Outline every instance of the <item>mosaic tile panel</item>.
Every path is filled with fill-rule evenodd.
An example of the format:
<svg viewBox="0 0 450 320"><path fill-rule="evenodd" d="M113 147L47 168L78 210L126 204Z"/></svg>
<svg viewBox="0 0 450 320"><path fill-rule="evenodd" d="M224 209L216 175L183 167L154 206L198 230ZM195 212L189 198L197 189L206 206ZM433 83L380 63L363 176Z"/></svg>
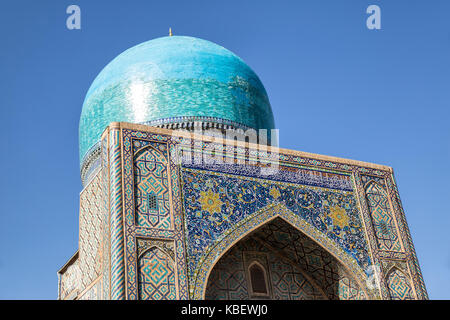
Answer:
<svg viewBox="0 0 450 320"><path fill-rule="evenodd" d="M339 284L337 296L339 297L339 300L366 300L367 298L363 291L359 287L355 280L350 277L344 272L340 268L339 273L340 273L339 278Z"/></svg>
<svg viewBox="0 0 450 320"><path fill-rule="evenodd" d="M102 176L100 170L97 174L85 188L80 195L79 246L79 264L81 275L81 289L85 288L93 282L102 272L102 256L103 252L102 241L102 214L101 210L103 205L101 180Z"/></svg>
<svg viewBox="0 0 450 320"><path fill-rule="evenodd" d="M387 180L388 189L390 195L393 200L393 204L400 230L400 235L405 246L406 251L410 257L408 263L409 268L411 277L413 282L416 294L418 299L428 299L428 296L425 284L417 257L415 249L410 232L403 209L401 202L400 197L396 183L392 173Z"/></svg>
<svg viewBox="0 0 450 320"><path fill-rule="evenodd" d="M393 268L386 278L391 298L391 299L396 300L410 300L414 299L412 290L409 278L402 272L398 268Z"/></svg>
<svg viewBox="0 0 450 320"><path fill-rule="evenodd" d="M393 216L387 193L384 186L385 184L382 179L374 180L374 178L366 182L365 190L367 202L369 209L378 244L379 250L396 251L403 251L401 245L394 216ZM363 182L365 179L368 177L363 177Z"/></svg>
<svg viewBox="0 0 450 320"><path fill-rule="evenodd" d="M124 237L123 214L122 179L121 150L120 130L110 130L109 135L109 186L110 190L109 199L110 224L111 272L111 299L116 300L121 300L125 298L125 277L124 254Z"/></svg>
<svg viewBox="0 0 450 320"><path fill-rule="evenodd" d="M331 171L326 171L316 170L296 165L280 165L280 169L270 175L270 180L274 181L287 182L309 186L328 188L349 191L353 191L353 186L351 178L348 174L344 174ZM202 168L209 171L226 173L235 175L251 177L257 177L261 176L262 165L247 165L203 163ZM198 167L193 161L190 163L183 162L183 168L192 168L194 169Z"/></svg>
<svg viewBox="0 0 450 320"><path fill-rule="evenodd" d="M283 203L290 210L312 225L319 231L330 238L357 261L361 268L365 269L370 263L368 252L354 196L351 192L339 190L333 190L293 184L208 171L183 168L182 173L184 207L187 223L187 238L190 276L195 276L198 262L211 247L217 241L238 222L243 220L247 216L272 203Z"/></svg>
<svg viewBox="0 0 450 320"><path fill-rule="evenodd" d="M150 228L171 229L170 205L169 200L169 184L168 179L167 158L157 149L150 146L141 149L134 155L134 175L135 191L134 195L136 210L135 209L136 221L136 225L141 227ZM141 146L143 142L135 141L135 145ZM159 146L166 148L165 144Z"/></svg>
<svg viewBox="0 0 450 320"><path fill-rule="evenodd" d="M138 249L136 239L148 237L174 241L174 268L176 264L177 273L175 277L177 291L177 298L182 299L188 299L186 268L186 260L184 248L183 225L180 197L180 191L176 163L170 160L172 152L166 152L174 148L174 144L170 141L170 137L146 132L129 130L123 130L123 148L124 202L125 242L125 264L127 272L126 284L127 290L127 299L134 300L139 298L139 262L136 253ZM171 199L170 214L172 221L171 229L165 229L150 227L145 227L136 225L135 204L135 190L134 186L135 182L134 158L149 147L161 152L168 159L167 164L167 175L169 182L169 199ZM156 295L161 294L155 292Z"/></svg>
<svg viewBox="0 0 450 320"><path fill-rule="evenodd" d="M152 246L141 254L138 260L138 282L139 300L176 300L175 274L175 266L170 254L156 246Z"/></svg>
<svg viewBox="0 0 450 320"><path fill-rule="evenodd" d="M111 237L110 228L111 218L109 208L109 195L110 189L106 186L109 186L109 172L108 165L109 167L108 146L108 134L106 134L101 141L101 170L102 196L103 200L102 205L102 239L103 244L102 265L102 295L100 299L107 300L111 299L111 286L110 288L111 280L110 276L111 264L111 248L110 235Z"/></svg>

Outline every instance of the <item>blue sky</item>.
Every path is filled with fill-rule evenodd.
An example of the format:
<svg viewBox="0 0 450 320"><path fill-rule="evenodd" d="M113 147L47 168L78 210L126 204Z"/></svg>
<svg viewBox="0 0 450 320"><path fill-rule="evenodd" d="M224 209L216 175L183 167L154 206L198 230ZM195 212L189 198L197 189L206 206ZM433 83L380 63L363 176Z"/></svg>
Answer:
<svg viewBox="0 0 450 320"><path fill-rule="evenodd" d="M242 57L260 77L269 95L280 134L280 145L286 148L383 164L393 167L430 299L450 299L450 214L449 209L450 119L450 46L449 1L308 0L304 1L175 1L62 1L36 1L10 0L2 2L0 13L0 130L3 144L0 166L3 170L0 182L0 299L55 299L57 295L57 271L77 249L79 194L81 187L78 158L78 123L84 96L95 77L108 62L127 48L150 39L167 35L170 26L175 34L199 37L218 43ZM81 6L82 30L66 29L66 9L71 3ZM381 30L367 30L365 10L372 3L381 7Z"/></svg>

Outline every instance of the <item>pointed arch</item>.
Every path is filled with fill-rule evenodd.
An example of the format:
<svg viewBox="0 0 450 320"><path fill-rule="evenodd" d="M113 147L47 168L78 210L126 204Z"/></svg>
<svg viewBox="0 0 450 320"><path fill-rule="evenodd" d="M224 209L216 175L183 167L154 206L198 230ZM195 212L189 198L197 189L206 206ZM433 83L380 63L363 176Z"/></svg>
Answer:
<svg viewBox="0 0 450 320"><path fill-rule="evenodd" d="M250 283L251 294L253 295L266 297L270 295L269 288L268 270L260 263L256 260L253 260L249 265L246 271L247 271L249 277ZM262 281L259 279L262 275Z"/></svg>
<svg viewBox="0 0 450 320"><path fill-rule="evenodd" d="M143 251L138 260L138 284L139 300L172 300L176 299L175 272L175 264L169 254L158 246L154 245Z"/></svg>
<svg viewBox="0 0 450 320"><path fill-rule="evenodd" d="M167 256L171 263L174 263L174 259L173 259L171 254L164 248L159 245L155 244L152 244L152 245L147 248L146 248L139 253L138 255L138 259L140 258L148 252L148 251L153 250L159 250Z"/></svg>
<svg viewBox="0 0 450 320"><path fill-rule="evenodd" d="M331 256L335 258L346 271L349 276L357 283L368 299L374 299L373 292L367 288L364 280L367 279L367 275L354 258L343 250L324 234L321 233L307 222L284 206L283 204L272 204L250 215L245 219L236 225L220 239L216 243L204 256L204 257L199 263L198 272L194 275L193 282L191 289L191 296L195 299L205 299L207 281L210 274L215 265L224 254L235 244L252 232L276 218L280 218L305 235L318 245L327 251Z"/></svg>
<svg viewBox="0 0 450 320"><path fill-rule="evenodd" d="M386 274L385 279L389 292L391 299L396 300L410 300L414 299L414 292L411 280L409 276L401 269L394 265L389 270Z"/></svg>
<svg viewBox="0 0 450 320"><path fill-rule="evenodd" d="M374 190L378 193L380 193L384 195L385 196L387 196L387 192L386 190L381 184L374 180L369 180L364 186L364 190L366 191L366 195L368 192L372 192L372 190Z"/></svg>
<svg viewBox="0 0 450 320"><path fill-rule="evenodd" d="M167 162L167 158L166 157L162 152L151 145L147 145L140 148L136 151L134 153L134 159L136 160L141 157L145 152L149 152L150 153L155 157L155 161Z"/></svg>

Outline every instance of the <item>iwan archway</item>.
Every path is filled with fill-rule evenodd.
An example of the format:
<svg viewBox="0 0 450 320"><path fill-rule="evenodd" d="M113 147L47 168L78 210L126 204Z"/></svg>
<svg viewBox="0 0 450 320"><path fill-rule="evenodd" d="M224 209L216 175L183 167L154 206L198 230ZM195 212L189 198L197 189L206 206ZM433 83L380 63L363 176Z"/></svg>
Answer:
<svg viewBox="0 0 450 320"><path fill-rule="evenodd" d="M200 271L195 279L193 298L202 299L359 299L375 299L366 286L367 277L361 268L356 266L353 259L330 240L323 236L317 235L321 239L320 245L314 237L314 229L282 204L273 204L251 215L241 223L237 225L229 232L208 251L200 263ZM234 264L233 268L237 268L236 272L229 274L219 271L227 268L227 264ZM285 268L285 272L273 273L275 268ZM228 277L230 286L225 286L221 281ZM285 290L281 287L291 285L293 289ZM299 255L298 250L305 250ZM249 230L248 225L254 226Z"/></svg>
<svg viewBox="0 0 450 320"><path fill-rule="evenodd" d="M353 299L366 299L367 297L356 281L352 278L338 260L308 237L281 218L276 218L257 229L239 241L223 255L215 265L209 276L206 289L205 298L210 299L244 300L249 299L304 300Z"/></svg>

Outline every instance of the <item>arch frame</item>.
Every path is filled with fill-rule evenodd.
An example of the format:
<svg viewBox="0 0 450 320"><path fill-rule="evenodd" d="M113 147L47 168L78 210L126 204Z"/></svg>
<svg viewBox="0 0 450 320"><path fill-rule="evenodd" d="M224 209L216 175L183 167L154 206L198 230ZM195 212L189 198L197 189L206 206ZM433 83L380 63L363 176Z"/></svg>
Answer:
<svg viewBox="0 0 450 320"><path fill-rule="evenodd" d="M386 197L389 208L389 212L386 213L390 216L394 223L395 228L395 232L399 242L401 250L396 252L406 252L404 240L402 238L400 233L401 227L400 229L398 218L395 212L391 197L388 193L387 187L383 187L379 182L374 180L370 180L364 184L363 188L365 196L364 196L368 206L368 211L373 228L377 243L377 249L387 251L384 249L380 248L379 239L377 235L375 225L376 221L374 219L373 215L372 210L369 205L368 197L370 193L367 192L370 186L378 187L378 190L381 192L382 196Z"/></svg>
<svg viewBox="0 0 450 320"><path fill-rule="evenodd" d="M249 292L252 297L270 297L271 293L269 282L269 276L268 271L259 261L255 260L253 260L246 268L245 272L248 278L249 288ZM254 292L253 287L253 281L251 269L251 268L255 266L260 269L263 274L265 287L266 289L266 293L262 293Z"/></svg>
<svg viewBox="0 0 450 320"><path fill-rule="evenodd" d="M139 254L137 256L136 260L138 273L141 273L140 267L141 259L148 253L154 250L157 250L161 252L171 265L174 278L174 282L173 285L175 289L175 296L179 297L178 296L178 290L176 282L176 264L174 260L166 249L156 244L153 244L146 248ZM139 275L137 278L138 299L140 299L140 290Z"/></svg>
<svg viewBox="0 0 450 320"><path fill-rule="evenodd" d="M150 149L154 152L156 153L163 158L162 162L164 162L167 166L168 160L165 154L160 150L159 150L154 146L150 144L139 147L136 151L134 151L133 157L133 161L135 161L145 152Z"/></svg>
<svg viewBox="0 0 450 320"><path fill-rule="evenodd" d="M166 255L172 264L175 264L175 262L167 250L156 244L152 244L147 248L145 248L142 252L137 255L137 261L143 257L146 253L153 249L157 249L159 250Z"/></svg>
<svg viewBox="0 0 450 320"><path fill-rule="evenodd" d="M136 207L137 190L139 187L135 180L138 172L141 170L136 168L138 161L141 161L143 156L145 158L147 151L154 158L152 161L154 164L158 163L162 164L167 174L167 186L165 186L167 190L169 213L169 222L170 226L169 229L173 229L173 216L170 212L171 194L171 185L170 178L169 161L167 157L162 150L158 150L155 146L156 141L147 141L148 144L144 144L139 147L133 154L132 158L132 162L133 168L132 167L133 177L132 185L133 191L133 202L134 208L133 212L136 225L138 225L138 217L139 213ZM160 184L164 185L164 178L161 178ZM163 207L165 201L163 193L162 197ZM155 193L156 197L161 196L161 194ZM157 211L159 216L159 210L157 210Z"/></svg>
<svg viewBox="0 0 450 320"><path fill-rule="evenodd" d="M385 187L384 187L378 182L374 180L370 180L363 185L363 190L364 188L366 195L367 193L367 191L370 185L376 185L380 190L383 194L383 195L387 197L388 195L388 194Z"/></svg>
<svg viewBox="0 0 450 320"><path fill-rule="evenodd" d="M277 218L280 218L305 235L325 250L338 261L348 274L359 286L364 293L367 299L381 299L375 290L371 289L366 285L368 277L364 271L358 264L355 259L348 254L324 234L319 231L306 221L287 208L284 204L278 203L273 203L255 212L235 225L235 226L224 234L221 238L217 239L215 245L210 248L200 261L196 272L193 277L190 288L190 295L191 299L205 299L208 280L213 268L223 255L227 252L238 242L254 231Z"/></svg>
<svg viewBox="0 0 450 320"><path fill-rule="evenodd" d="M385 281L388 288L389 294L392 300L392 294L389 287L389 279L392 273L396 271L400 273L404 276L407 283L406 283L410 289L412 294L413 299L417 299L417 294L414 287L411 277L409 276L407 271L403 269L399 266L395 264L393 264L387 269L386 270L384 277L384 281Z"/></svg>

